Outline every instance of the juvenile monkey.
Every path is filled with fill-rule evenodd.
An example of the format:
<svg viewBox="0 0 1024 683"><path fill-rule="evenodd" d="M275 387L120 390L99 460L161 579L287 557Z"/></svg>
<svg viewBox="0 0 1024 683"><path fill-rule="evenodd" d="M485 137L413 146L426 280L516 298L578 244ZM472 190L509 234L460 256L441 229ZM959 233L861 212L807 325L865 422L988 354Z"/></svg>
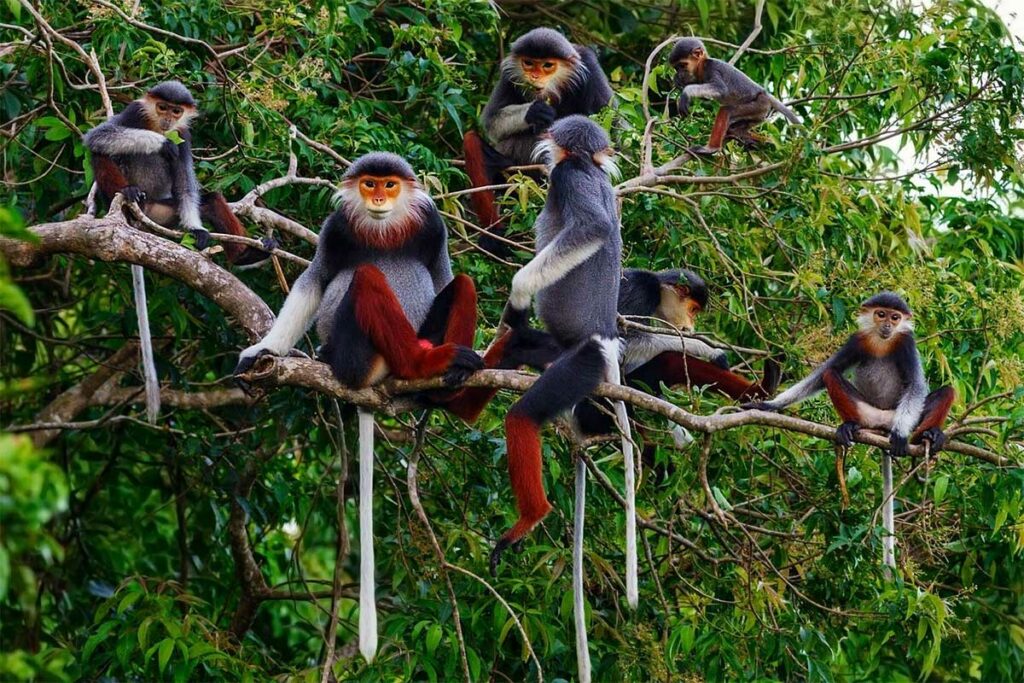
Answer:
<svg viewBox="0 0 1024 683"><path fill-rule="evenodd" d="M929 393L913 334L912 313L905 301L895 293L885 291L862 302L858 319L860 327L836 353L804 379L771 401L745 404L744 408L777 411L826 390L843 422L836 431L836 442L848 447L857 428L886 429L890 434L890 452L895 456L906 455L908 441L928 440L933 453L942 449L947 439L942 429L955 397L955 391L947 385ZM854 370L853 383L843 375L850 369Z"/></svg>
<svg viewBox="0 0 1024 683"><path fill-rule="evenodd" d="M707 145L690 149L691 154L710 155L718 152L727 138L735 139L748 148L757 147L765 139L751 131L753 127L764 121L775 111L782 113L791 123L799 124L800 120L795 113L738 69L727 62L709 57L701 40L689 36L678 41L669 55L669 62L676 70L673 84L682 89L677 105L678 115L685 118L689 113L691 98L707 98L716 100L720 105Z"/></svg>
<svg viewBox="0 0 1024 683"><path fill-rule="evenodd" d="M609 104L613 93L593 51L588 47L572 44L558 31L548 28L536 28L512 42L509 54L502 63L500 78L483 112L483 123L488 143L472 130L463 138L467 172L474 188L503 183L503 169L532 163L534 149L541 135L555 121L571 114L591 115ZM494 234L502 235L504 231L492 191L471 193L471 205L484 227ZM480 243L488 251L500 255L508 253L508 247L501 241L485 236Z"/></svg>
<svg viewBox="0 0 1024 683"><path fill-rule="evenodd" d="M194 171L189 123L197 113L196 102L186 87L178 81L167 81L154 86L141 98L131 103L120 113L88 132L83 140L91 155L95 179L103 195L109 200L120 192L128 202L138 202L144 213L153 221L166 227L180 226L192 233L200 250L206 247L209 237L203 221L212 226L215 232L245 237L247 233L220 193L201 193ZM229 242L223 244L229 262L237 266L250 266L267 259L278 242L267 237L262 242L265 251ZM177 143L167 136L175 132L181 138Z"/></svg>

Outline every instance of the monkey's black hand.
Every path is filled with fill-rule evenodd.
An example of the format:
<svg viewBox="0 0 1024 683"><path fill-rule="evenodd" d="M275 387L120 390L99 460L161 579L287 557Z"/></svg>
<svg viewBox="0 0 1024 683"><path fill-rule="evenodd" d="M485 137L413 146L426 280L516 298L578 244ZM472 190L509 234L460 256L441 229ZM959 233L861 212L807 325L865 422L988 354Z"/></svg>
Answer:
<svg viewBox="0 0 1024 683"><path fill-rule="evenodd" d="M926 440L930 442L930 454L933 455L943 449L949 439L942 430L936 427L932 427L923 431L920 437L922 441Z"/></svg>
<svg viewBox="0 0 1024 683"><path fill-rule="evenodd" d="M146 193L137 186L135 185L128 185L120 190L120 194L123 196L125 201L131 203L142 203L146 197Z"/></svg>
<svg viewBox="0 0 1024 683"><path fill-rule="evenodd" d="M279 247L280 245L279 241L275 238L271 237L265 237L260 240L263 249L268 252L271 252Z"/></svg>
<svg viewBox="0 0 1024 683"><path fill-rule="evenodd" d="M547 129L554 121L556 117L556 111L551 105L541 100L537 100L530 106L525 115L524 120L531 128L534 133L540 133Z"/></svg>
<svg viewBox="0 0 1024 683"><path fill-rule="evenodd" d="M837 444L846 447L850 446L853 442L853 435L859 427L858 423L854 421L846 421L839 426L836 431L836 440Z"/></svg>
<svg viewBox="0 0 1024 683"><path fill-rule="evenodd" d="M233 372L234 376L242 375L251 370L259 358L268 355L276 355L268 349L263 349L253 354L241 357Z"/></svg>
<svg viewBox="0 0 1024 683"><path fill-rule="evenodd" d="M209 231L204 228L194 228L189 230L189 232L193 237L195 241L195 247L198 251L202 251L208 246L210 237Z"/></svg>
<svg viewBox="0 0 1024 683"><path fill-rule="evenodd" d="M730 368L727 355L724 351L711 359L712 363L720 368L725 370L729 370Z"/></svg>
<svg viewBox="0 0 1024 683"><path fill-rule="evenodd" d="M756 402L750 402L741 404L740 407L743 410L759 410L767 412L778 412L781 410L770 402L764 402L758 401Z"/></svg>
<svg viewBox="0 0 1024 683"><path fill-rule="evenodd" d="M690 113L690 108L689 97L683 92L678 99L676 107L676 116L683 118L688 117Z"/></svg>
<svg viewBox="0 0 1024 683"><path fill-rule="evenodd" d="M528 327L528 309L519 309L515 308L508 302L503 311L500 324L508 327L513 330L517 330Z"/></svg>
<svg viewBox="0 0 1024 683"><path fill-rule="evenodd" d="M901 457L906 455L908 450L908 440L906 436L900 435L894 432L890 432L890 452L893 457Z"/></svg>
<svg viewBox="0 0 1024 683"><path fill-rule="evenodd" d="M456 345L455 354L443 377L444 383L449 386L460 386L473 374L484 367L483 359L472 349Z"/></svg>

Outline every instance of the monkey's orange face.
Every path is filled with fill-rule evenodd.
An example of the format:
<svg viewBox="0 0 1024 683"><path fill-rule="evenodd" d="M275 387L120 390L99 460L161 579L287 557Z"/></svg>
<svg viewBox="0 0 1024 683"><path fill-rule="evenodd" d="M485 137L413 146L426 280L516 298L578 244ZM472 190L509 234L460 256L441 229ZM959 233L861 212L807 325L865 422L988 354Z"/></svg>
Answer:
<svg viewBox="0 0 1024 683"><path fill-rule="evenodd" d="M400 202L403 191L404 183L402 178L398 176L375 176L365 175L358 178L358 189L367 213L373 218L380 220L386 219Z"/></svg>
<svg viewBox="0 0 1024 683"><path fill-rule="evenodd" d="M681 284L662 284L661 289L661 300L656 312L657 317L661 318L677 329L687 332L693 332L696 326L696 318L703 308L690 295L690 290L688 286Z"/></svg>
<svg viewBox="0 0 1024 683"><path fill-rule="evenodd" d="M878 336L883 340L888 339L895 333L899 331L905 319L905 314L897 310L881 308L870 309L873 328Z"/></svg>
<svg viewBox="0 0 1024 683"><path fill-rule="evenodd" d="M170 102L146 95L145 104L148 115L156 128L157 132L165 133L169 131L186 127L189 121L196 113L196 109L190 106Z"/></svg>
<svg viewBox="0 0 1024 683"><path fill-rule="evenodd" d="M543 58L521 57L518 62L524 79L533 87L540 91L559 84L565 80L571 72L572 68L571 64L562 58Z"/></svg>

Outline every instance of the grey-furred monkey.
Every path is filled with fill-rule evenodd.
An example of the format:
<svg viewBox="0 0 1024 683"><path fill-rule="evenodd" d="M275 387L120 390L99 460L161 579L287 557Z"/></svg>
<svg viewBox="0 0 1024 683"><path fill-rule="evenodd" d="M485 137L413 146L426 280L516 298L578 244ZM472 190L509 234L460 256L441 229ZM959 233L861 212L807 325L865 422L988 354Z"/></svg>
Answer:
<svg viewBox="0 0 1024 683"><path fill-rule="evenodd" d="M799 124L800 120L795 113L738 69L727 62L708 57L702 41L689 36L678 41L669 55L669 62L676 70L674 84L682 89L677 106L678 116L689 115L690 100L694 98L707 98L716 100L720 105L707 145L689 149L693 154L713 154L718 152L727 138L736 139L746 147L757 147L764 139L750 131L753 127L767 119L775 111L781 112L791 123Z"/></svg>
<svg viewBox="0 0 1024 683"><path fill-rule="evenodd" d="M287 354L316 317L322 346L320 354L340 382L355 389L370 386L390 375L409 380L442 375L451 384L459 383L484 364L470 347L476 328L476 292L472 280L464 275L453 276L447 245L447 231L433 200L422 190L410 165L398 155L378 152L362 156L353 163L343 176L340 207L324 223L313 262L294 284L273 327L264 339L242 351L235 374L247 372L262 354L281 355ZM367 661L373 661L377 648L372 510L374 424L372 412L359 409L359 468L360 584L359 649ZM459 394L438 399L446 409L450 400L459 400Z"/></svg>
<svg viewBox="0 0 1024 683"><path fill-rule="evenodd" d="M191 146L190 122L197 113L196 103L188 89L178 81L167 81L154 86L142 97L132 102L121 112L88 132L83 139L90 152L96 183L108 201L120 192L128 202L138 202L141 209L154 222L167 227L179 225L193 234L198 249L206 248L210 233L202 226L204 221L213 227L215 232L240 236L248 235L220 193L202 193L195 175ZM272 237L262 240L263 250L229 242L223 244L229 262L237 266L251 266L268 259L277 242ZM167 135L175 133L180 139L177 143Z"/></svg>
<svg viewBox="0 0 1024 683"><path fill-rule="evenodd" d="M948 385L929 393L913 334L912 313L905 301L894 292L882 292L862 302L858 320L860 327L837 352L804 379L771 401L745 404L744 408L777 411L826 390L843 422L836 431L836 442L848 447L857 428L887 429L890 433L890 452L896 456L907 454L908 441L920 439L930 441L932 453L941 450L947 440L942 428L955 397L955 391ZM852 382L843 375L852 368L854 374Z"/></svg>

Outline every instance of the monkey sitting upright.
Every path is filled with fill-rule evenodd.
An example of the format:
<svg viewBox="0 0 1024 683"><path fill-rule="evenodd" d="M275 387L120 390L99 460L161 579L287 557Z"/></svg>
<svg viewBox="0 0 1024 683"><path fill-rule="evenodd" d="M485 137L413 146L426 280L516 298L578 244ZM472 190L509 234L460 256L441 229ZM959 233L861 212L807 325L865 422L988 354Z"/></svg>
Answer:
<svg viewBox="0 0 1024 683"><path fill-rule="evenodd" d="M908 441L928 440L933 453L942 449L948 439L942 429L955 397L955 391L947 385L929 393L913 334L912 313L905 301L894 292L882 292L862 302L858 319L860 327L836 353L803 380L771 401L745 404L744 408L777 411L826 389L843 422L836 432L836 442L848 447L857 428L885 429L890 431L890 452L895 456L906 455ZM852 384L843 374L852 367L855 372Z"/></svg>
<svg viewBox="0 0 1024 683"><path fill-rule="evenodd" d="M799 124L800 120L795 113L738 69L727 62L709 57L701 40L689 36L678 41L669 55L669 62L676 70L674 84L682 90L677 107L679 116L688 116L691 98L708 98L716 100L720 105L707 145L689 149L692 154L709 155L717 153L727 138L735 139L748 148L758 147L765 139L752 132L752 128L765 120L775 111L782 113L791 123Z"/></svg>
<svg viewBox="0 0 1024 683"><path fill-rule="evenodd" d="M110 201L119 192L128 202L138 202L144 213L153 221L166 227L180 225L194 235L198 249L206 248L209 237L201 222L206 221L219 233L240 236L248 235L219 192L201 194L194 170L189 122L197 114L196 103L187 88L178 81L167 81L154 86L141 98L131 103L120 113L88 132L84 138L85 146L90 150L95 179L103 195ZM277 240L266 238L261 241L266 251L229 242L223 244L229 263L238 266L252 266L269 258L269 252L277 247ZM175 132L181 139L177 143L167 136Z"/></svg>
<svg viewBox="0 0 1024 683"><path fill-rule="evenodd" d="M613 93L595 53L588 47L572 44L558 31L548 28L536 28L512 42L509 55L502 61L500 78L483 112L483 122L489 145L474 131L467 132L464 142L467 173L474 188L503 182L503 170L509 167L532 163L534 148L540 137L556 120L572 114L592 115L608 105ZM471 204L482 224L493 234L502 235L504 231L496 208L494 191L481 191L470 194ZM508 247L499 240L486 236L480 242L487 251L499 255L508 254Z"/></svg>

